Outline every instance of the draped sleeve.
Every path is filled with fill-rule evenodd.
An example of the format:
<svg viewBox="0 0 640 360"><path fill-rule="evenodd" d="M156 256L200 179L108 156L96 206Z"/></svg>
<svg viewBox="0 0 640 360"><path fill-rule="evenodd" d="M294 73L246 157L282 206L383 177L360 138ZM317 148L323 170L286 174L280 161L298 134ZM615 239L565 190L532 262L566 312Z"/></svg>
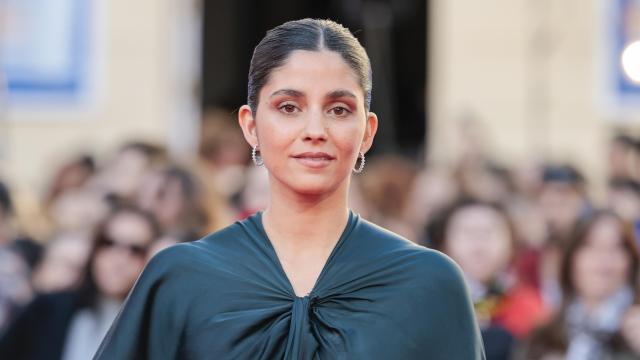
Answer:
<svg viewBox="0 0 640 360"><path fill-rule="evenodd" d="M432 250L428 250L423 255L424 277L422 303L419 308L425 307L425 311L416 311L421 325L428 329L424 331L425 339L430 345L428 349L429 359L472 359L476 360L485 359L485 355L480 331L476 319L472 303L461 270L455 262L442 253Z"/></svg>
<svg viewBox="0 0 640 360"><path fill-rule="evenodd" d="M181 263L186 259L185 243L161 251L152 258L140 275L96 353L94 359L100 360L153 359L175 359L179 357L179 349L189 297L179 297L179 294L187 294L193 290L188 288L188 282L182 281L183 274L179 271Z"/></svg>

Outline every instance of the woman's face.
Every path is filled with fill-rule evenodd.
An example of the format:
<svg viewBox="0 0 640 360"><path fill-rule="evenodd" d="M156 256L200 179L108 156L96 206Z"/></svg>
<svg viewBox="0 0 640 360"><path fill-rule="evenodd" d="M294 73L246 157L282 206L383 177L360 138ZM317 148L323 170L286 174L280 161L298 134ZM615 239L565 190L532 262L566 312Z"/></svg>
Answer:
<svg viewBox="0 0 640 360"><path fill-rule="evenodd" d="M364 105L364 93L354 72L338 53L329 51L309 51L297 50L292 52L285 64L271 72L269 79L259 93L259 104L255 115L246 104L240 109L239 118L246 139L252 146L257 145L273 183L281 184L305 195L320 195L332 191L346 183L360 151L366 152L369 148L377 127L376 114L366 112Z"/></svg>
<svg viewBox="0 0 640 360"><path fill-rule="evenodd" d="M105 237L98 245L93 264L93 270L95 281L100 293L109 297L120 299L124 298L131 288L139 274L143 269L146 262L147 249L153 239L153 232L150 225L146 219L135 213L122 212L111 219L105 230Z"/></svg>
<svg viewBox="0 0 640 360"><path fill-rule="evenodd" d="M630 269L630 256L623 245L622 232L618 221L611 217L603 217L594 224L588 234L583 246L576 251L571 271L575 288L579 296L586 298L592 302L598 302L604 300L627 283Z"/></svg>
<svg viewBox="0 0 640 360"><path fill-rule="evenodd" d="M512 252L511 235L507 223L502 215L491 207L479 205L472 205L460 209L454 213L447 227L447 237L445 241L445 252L454 259L468 276L483 283L487 283L508 266Z"/></svg>

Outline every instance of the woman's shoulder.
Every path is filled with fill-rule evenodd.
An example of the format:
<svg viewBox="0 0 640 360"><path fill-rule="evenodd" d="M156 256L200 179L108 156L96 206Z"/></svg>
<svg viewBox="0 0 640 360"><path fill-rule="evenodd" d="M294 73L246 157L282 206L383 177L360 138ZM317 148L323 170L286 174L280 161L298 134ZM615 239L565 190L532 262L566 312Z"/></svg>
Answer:
<svg viewBox="0 0 640 360"><path fill-rule="evenodd" d="M452 265L457 266L448 256L437 250L431 249L410 240L405 237L385 228L360 217L358 222L359 228L359 235L366 238L366 241L371 245L378 245L383 247L389 251L404 251L411 253L420 258L425 265L441 266L448 267Z"/></svg>
<svg viewBox="0 0 640 360"><path fill-rule="evenodd" d="M197 240L183 243L174 244L156 253L149 261L144 271L149 276L155 277L168 275L179 276L198 274L215 271L217 267L224 264L235 263L255 253L259 242L255 241L255 235L248 226L249 218L236 222Z"/></svg>
<svg viewBox="0 0 640 360"><path fill-rule="evenodd" d="M221 229L206 235L197 240L172 245L160 251L152 257L151 262L165 264L169 264L193 261L194 257L202 257L208 254L223 252L233 246L238 246L243 244L242 239L246 237L246 233L243 228L248 219L237 221Z"/></svg>
<svg viewBox="0 0 640 360"><path fill-rule="evenodd" d="M419 252L426 248L392 231L366 219L356 214L354 217L358 237L365 238L369 246L377 246L389 251L400 250Z"/></svg>
<svg viewBox="0 0 640 360"><path fill-rule="evenodd" d="M360 221L361 226L360 235L364 237L367 243L371 247L377 247L379 251L387 257L395 258L402 262L406 271L411 271L422 280L433 282L444 285L451 284L451 281L459 285L464 283L462 272L458 265L449 257L445 254L437 250L428 248L418 244L402 236L369 221L362 219Z"/></svg>

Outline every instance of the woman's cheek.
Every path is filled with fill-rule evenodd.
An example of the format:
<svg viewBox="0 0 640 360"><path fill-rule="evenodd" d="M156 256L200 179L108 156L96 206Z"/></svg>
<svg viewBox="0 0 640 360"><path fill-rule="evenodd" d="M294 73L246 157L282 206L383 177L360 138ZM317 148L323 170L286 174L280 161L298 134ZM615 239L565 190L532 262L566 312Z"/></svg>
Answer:
<svg viewBox="0 0 640 360"><path fill-rule="evenodd" d="M348 154L352 156L357 156L362 140L363 134L363 130L357 127L353 126L346 126L342 127L339 127L332 132L334 136L332 136L336 145L340 150L344 154Z"/></svg>

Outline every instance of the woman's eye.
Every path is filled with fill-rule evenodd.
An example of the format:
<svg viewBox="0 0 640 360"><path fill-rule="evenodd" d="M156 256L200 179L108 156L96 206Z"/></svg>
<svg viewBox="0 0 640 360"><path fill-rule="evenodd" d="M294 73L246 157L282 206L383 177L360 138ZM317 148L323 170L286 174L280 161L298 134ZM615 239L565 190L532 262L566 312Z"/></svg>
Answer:
<svg viewBox="0 0 640 360"><path fill-rule="evenodd" d="M336 106L338 107L335 107L330 110L334 115L339 116L343 116L347 115L350 111L344 107L340 106Z"/></svg>
<svg viewBox="0 0 640 360"><path fill-rule="evenodd" d="M283 112L289 114L295 113L297 109L295 105L289 104L284 104L279 107L279 109Z"/></svg>

